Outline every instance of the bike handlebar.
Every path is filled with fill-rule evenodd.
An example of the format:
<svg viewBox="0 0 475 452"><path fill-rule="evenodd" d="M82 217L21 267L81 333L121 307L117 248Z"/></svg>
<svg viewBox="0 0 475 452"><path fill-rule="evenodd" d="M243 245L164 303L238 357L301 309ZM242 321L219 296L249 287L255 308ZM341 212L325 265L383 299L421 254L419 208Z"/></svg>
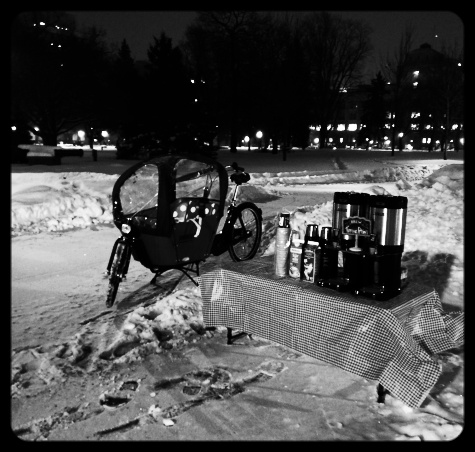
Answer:
<svg viewBox="0 0 475 452"><path fill-rule="evenodd" d="M225 170L232 169L236 172L241 171L239 172L244 172L244 168L243 167L239 167L237 163L235 162L232 163L232 164L225 167L227 169Z"/></svg>

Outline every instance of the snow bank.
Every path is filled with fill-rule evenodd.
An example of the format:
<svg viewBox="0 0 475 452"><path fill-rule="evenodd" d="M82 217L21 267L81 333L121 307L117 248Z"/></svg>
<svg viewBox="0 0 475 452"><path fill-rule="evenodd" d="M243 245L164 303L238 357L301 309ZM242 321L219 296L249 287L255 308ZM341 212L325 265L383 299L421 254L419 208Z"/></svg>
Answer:
<svg viewBox="0 0 475 452"><path fill-rule="evenodd" d="M112 223L111 196L113 185L118 176L92 173L14 173L12 178L11 232L13 236L21 235L27 233L35 233L57 231L71 229L76 227L85 228L97 223Z"/></svg>
<svg viewBox="0 0 475 452"><path fill-rule="evenodd" d="M13 236L35 233L59 231L75 228L84 228L101 223L112 223L111 194L117 176L98 173L69 172L65 173L18 173L12 174L11 232ZM408 182L420 180L440 167L440 165L407 165L407 166L383 168L370 171L368 170L319 174L315 171L305 171L282 173L252 173L250 184L242 190L243 200L251 199L258 203L274 199L263 188L285 184L329 184L333 183L401 181L400 185L407 186ZM446 172L440 175L447 177Z"/></svg>
<svg viewBox="0 0 475 452"><path fill-rule="evenodd" d="M250 182L251 184L268 186L284 184L284 185L297 184L317 184L340 183L363 182L371 181L376 182L393 182L403 179L407 181L416 181L428 176L441 167L440 165L432 164L430 165L412 165L389 167L384 167L372 170L348 171L335 170L334 172L328 171L303 171L289 172L267 173L252 173Z"/></svg>

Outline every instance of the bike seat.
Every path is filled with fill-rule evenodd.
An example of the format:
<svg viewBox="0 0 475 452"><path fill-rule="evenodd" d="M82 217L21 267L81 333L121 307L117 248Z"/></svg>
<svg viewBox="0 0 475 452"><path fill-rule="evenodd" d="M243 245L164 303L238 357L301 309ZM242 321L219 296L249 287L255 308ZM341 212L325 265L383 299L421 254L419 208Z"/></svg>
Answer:
<svg viewBox="0 0 475 452"><path fill-rule="evenodd" d="M244 172L239 172L231 174L230 179L230 180L238 185L240 185L250 180L250 176L248 173Z"/></svg>

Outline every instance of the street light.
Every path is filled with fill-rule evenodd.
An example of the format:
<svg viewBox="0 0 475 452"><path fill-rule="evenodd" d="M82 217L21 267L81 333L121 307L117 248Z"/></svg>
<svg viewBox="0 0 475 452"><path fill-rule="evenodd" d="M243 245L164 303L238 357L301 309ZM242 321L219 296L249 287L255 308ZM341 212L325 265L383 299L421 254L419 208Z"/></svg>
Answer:
<svg viewBox="0 0 475 452"><path fill-rule="evenodd" d="M246 135L244 138L244 142L248 145L248 151L252 150L250 148L250 137Z"/></svg>
<svg viewBox="0 0 475 452"><path fill-rule="evenodd" d="M262 141L263 133L262 131L257 131L256 133L256 137L259 141L258 148L260 150L262 145Z"/></svg>
<svg viewBox="0 0 475 452"><path fill-rule="evenodd" d="M398 141L399 145L399 151L402 151L403 147L403 141L402 139L404 135L401 131L398 135L399 139Z"/></svg>

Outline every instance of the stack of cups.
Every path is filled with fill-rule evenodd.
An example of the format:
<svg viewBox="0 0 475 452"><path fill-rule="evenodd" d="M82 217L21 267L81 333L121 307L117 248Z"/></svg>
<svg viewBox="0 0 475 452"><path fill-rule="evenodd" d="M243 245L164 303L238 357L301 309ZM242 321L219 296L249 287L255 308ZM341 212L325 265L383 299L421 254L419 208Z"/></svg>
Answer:
<svg viewBox="0 0 475 452"><path fill-rule="evenodd" d="M290 235L291 231L290 226L290 214L280 213L279 224L276 233L275 251L274 260L275 275L281 277L288 276L288 263L290 243L291 239Z"/></svg>

